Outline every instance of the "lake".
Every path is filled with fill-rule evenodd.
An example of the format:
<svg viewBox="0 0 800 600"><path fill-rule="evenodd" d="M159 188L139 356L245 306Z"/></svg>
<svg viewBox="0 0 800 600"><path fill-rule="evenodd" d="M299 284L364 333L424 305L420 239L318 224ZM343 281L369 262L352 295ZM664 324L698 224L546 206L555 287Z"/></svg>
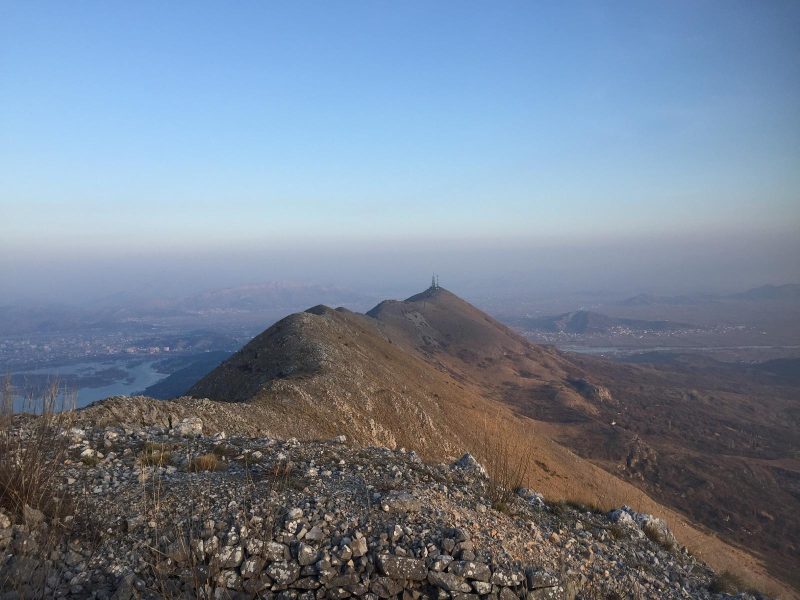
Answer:
<svg viewBox="0 0 800 600"><path fill-rule="evenodd" d="M157 371L155 367L157 360L127 359L112 359L108 360L76 363L66 365L54 366L14 373L12 377L17 388L26 388L25 381L40 384L48 380L57 380L72 390L77 390L77 407L83 407L93 402L110 396L129 395L140 391L166 378L168 374ZM16 399L14 408L19 409L23 403L21 399Z"/></svg>

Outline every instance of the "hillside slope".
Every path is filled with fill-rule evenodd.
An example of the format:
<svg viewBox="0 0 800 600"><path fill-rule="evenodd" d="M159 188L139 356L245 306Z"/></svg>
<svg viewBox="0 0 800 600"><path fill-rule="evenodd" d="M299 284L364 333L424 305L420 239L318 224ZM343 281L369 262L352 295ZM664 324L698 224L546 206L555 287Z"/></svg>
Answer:
<svg viewBox="0 0 800 600"><path fill-rule="evenodd" d="M799 550L796 541L800 533L800 461L795 451L800 445L800 389L786 380L767 382L756 371L710 360L698 367L696 361L661 366L622 364L604 359L579 355L569 355L531 344L448 291L432 289L402 302L384 302L370 312L384 334L401 341L406 349L449 371L455 378L480 390L481 394L534 419L555 440L731 540L765 557L774 572L800 586L794 565Z"/></svg>
<svg viewBox="0 0 800 600"><path fill-rule="evenodd" d="M746 564L757 580L768 581L756 561L693 528L681 515L654 502L635 488L643 482L633 477L628 484L611 474L625 458L616 455L636 440L636 431L616 430L618 447L609 453L601 443L599 455L587 452L578 439L587 431L610 426L609 414L619 412L620 401L598 382L591 369L554 350L532 344L448 291L434 288L401 302L385 301L364 315L320 306L287 318L263 333L191 389L191 396L249 404L271 433L282 437L317 438L345 433L358 443L413 448L431 460L454 456L469 448L479 453L487 435L512 434L518 449L536 457L529 476L529 484L552 498L572 498L609 507L626 503L668 518L685 544L700 548L716 566ZM554 437L605 467L606 472L550 440Z"/></svg>

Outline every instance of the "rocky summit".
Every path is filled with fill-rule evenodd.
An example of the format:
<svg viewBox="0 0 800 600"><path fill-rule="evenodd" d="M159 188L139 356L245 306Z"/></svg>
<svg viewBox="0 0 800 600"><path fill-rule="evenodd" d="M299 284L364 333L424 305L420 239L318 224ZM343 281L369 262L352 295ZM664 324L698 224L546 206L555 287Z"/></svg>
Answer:
<svg viewBox="0 0 800 600"><path fill-rule="evenodd" d="M460 599L731 598L720 590L716 574L676 542L663 520L622 507L609 513L577 505L547 502L533 490L518 488L500 505L492 495L493 483L480 463L471 455L449 462L424 462L413 450L353 446L344 435L317 441L280 440L258 435L206 434L202 417L184 417L165 426L73 424L58 432L55 447L64 442L63 466L54 489L70 501L55 511L24 506L19 512L0 512L0 599L38 597L127 599L140 598L272 598L284 600L341 600L347 598ZM12 434L21 438L32 435L35 419L17 419Z"/></svg>

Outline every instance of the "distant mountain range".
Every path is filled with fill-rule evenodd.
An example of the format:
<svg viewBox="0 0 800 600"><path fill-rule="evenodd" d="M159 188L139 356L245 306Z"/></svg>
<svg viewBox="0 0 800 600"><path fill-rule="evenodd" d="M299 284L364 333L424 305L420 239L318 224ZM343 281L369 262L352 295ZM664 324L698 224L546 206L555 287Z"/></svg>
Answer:
<svg viewBox="0 0 800 600"><path fill-rule="evenodd" d="M321 301L329 304L351 306L358 309L365 309L375 303L375 298L340 287L288 282L268 282L257 284L210 290L182 298L163 298L155 300L133 293L114 294L90 305L78 307L54 304L0 306L0 335L12 335L63 332L70 332L90 328L140 328L143 323L173 319L223 319L227 316L262 324Z"/></svg>
<svg viewBox="0 0 800 600"><path fill-rule="evenodd" d="M747 300L800 300L800 284L787 284L783 285L766 285L748 290L741 293L735 294L728 296L731 298Z"/></svg>
<svg viewBox="0 0 800 600"><path fill-rule="evenodd" d="M682 323L659 320L645 320L611 317L600 313L582 310L555 315L538 317L525 317L508 319L509 323L524 330L548 333L564 333L579 334L608 333L622 329L632 330L637 332L654 331L660 332L693 329L697 327Z"/></svg>
<svg viewBox="0 0 800 600"><path fill-rule="evenodd" d="M375 300L371 297L341 287L287 282L268 282L257 284L211 290L182 299L174 303L174 307L189 311L254 311L287 309L294 310L321 302L334 305L369 304Z"/></svg>
<svg viewBox="0 0 800 600"><path fill-rule="evenodd" d="M622 306L678 305L690 305L703 304L731 300L766 301L800 301L800 284L785 284L783 285L765 285L737 293L724 295L702 294L671 296L663 296L643 293L623 300L617 303Z"/></svg>
<svg viewBox="0 0 800 600"><path fill-rule="evenodd" d="M181 298L149 299L138 294L119 293L82 307L54 304L0 305L0 335L16 335L34 333L72 332L89 328L98 329L120 327L135 329L155 320L174 319L223 319L227 317L261 323L318 303L335 306L346 306L363 311L376 302L374 297L342 287L289 282L268 282L256 284L210 290ZM633 307L657 305L684 306L729 301L780 301L795 302L800 300L800 284L767 285L730 295L697 295L663 296L640 294L620 301L617 305ZM613 318L585 311L537 318L530 328L546 331L566 331L580 333L584 327L589 331L622 326L633 329L668 330L674 326L681 328L682 324L663 321L641 321ZM551 326L546 323L548 319L554 321Z"/></svg>

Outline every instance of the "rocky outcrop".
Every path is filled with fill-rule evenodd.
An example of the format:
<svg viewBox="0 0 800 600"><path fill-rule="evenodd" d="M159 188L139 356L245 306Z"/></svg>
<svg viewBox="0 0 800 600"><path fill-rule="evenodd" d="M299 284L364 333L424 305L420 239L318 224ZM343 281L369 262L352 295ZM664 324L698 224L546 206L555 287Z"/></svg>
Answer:
<svg viewBox="0 0 800 600"><path fill-rule="evenodd" d="M609 389L603 386L595 384L584 378L573 377L568 379L568 383L577 391L587 399L594 402L607 404L613 406L618 406L619 403L614 399Z"/></svg>
<svg viewBox="0 0 800 600"><path fill-rule="evenodd" d="M655 474L658 469L658 456L656 450L648 444L637 435L634 435L628 446L628 451L624 467L625 472L631 476L640 479L644 479Z"/></svg>
<svg viewBox="0 0 800 600"><path fill-rule="evenodd" d="M626 507L607 515L565 506L551 507L534 491L521 488L501 513L491 509L486 472L472 456L450 464L424 464L412 451L348 447L346 438L317 442L205 434L202 420L185 418L164 427L82 427L63 432L70 450L58 487L73 500L70 514L47 515L29 506L19 516L0 512L0 599L36 596L82 598L277 598L288 600L364 598L525 600L604 597L713 598L707 587L714 573L676 544L664 522ZM196 468L201 457L217 457L203 462L207 470ZM630 532L629 536L614 533L614 526Z"/></svg>
<svg viewBox="0 0 800 600"><path fill-rule="evenodd" d="M652 515L637 512L627 506L623 507L610 512L609 517L612 522L620 526L621 530L634 533L640 536L644 535L657 544L666 549L671 550L678 546L677 541L667 525L663 520Z"/></svg>

